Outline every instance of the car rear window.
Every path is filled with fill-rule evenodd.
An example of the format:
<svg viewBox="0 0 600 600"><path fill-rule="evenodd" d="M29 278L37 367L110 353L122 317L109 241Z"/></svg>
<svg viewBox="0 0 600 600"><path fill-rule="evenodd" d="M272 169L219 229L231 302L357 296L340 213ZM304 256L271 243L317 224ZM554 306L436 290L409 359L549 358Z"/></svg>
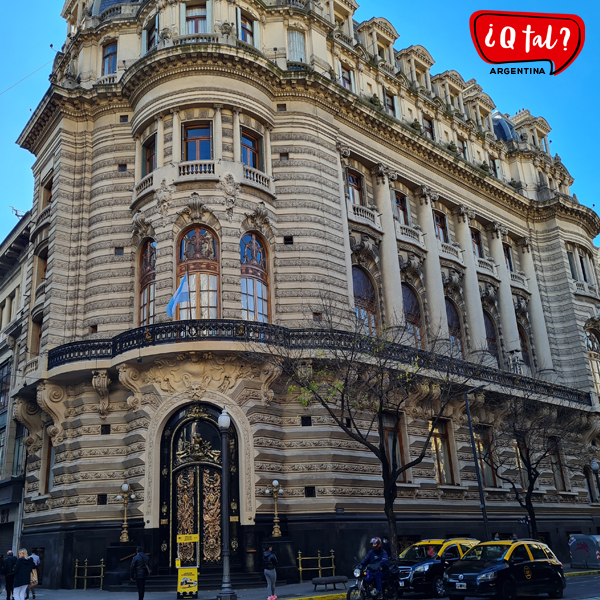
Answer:
<svg viewBox="0 0 600 600"><path fill-rule="evenodd" d="M528 545L528 546L534 560L546 560L547 558L546 554L542 546L534 544L533 544Z"/></svg>

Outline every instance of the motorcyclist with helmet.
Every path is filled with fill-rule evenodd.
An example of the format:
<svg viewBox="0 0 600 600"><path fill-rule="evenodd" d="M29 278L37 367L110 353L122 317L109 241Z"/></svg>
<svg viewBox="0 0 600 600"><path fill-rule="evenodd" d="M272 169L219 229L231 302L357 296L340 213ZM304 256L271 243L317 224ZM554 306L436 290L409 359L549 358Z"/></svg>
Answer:
<svg viewBox="0 0 600 600"><path fill-rule="evenodd" d="M388 565L389 559L387 552L384 550L381 539L379 537L375 537L370 540L372 548L360 564L363 569L366 565L373 573L376 585L378 596L382 598L382 580L384 572Z"/></svg>

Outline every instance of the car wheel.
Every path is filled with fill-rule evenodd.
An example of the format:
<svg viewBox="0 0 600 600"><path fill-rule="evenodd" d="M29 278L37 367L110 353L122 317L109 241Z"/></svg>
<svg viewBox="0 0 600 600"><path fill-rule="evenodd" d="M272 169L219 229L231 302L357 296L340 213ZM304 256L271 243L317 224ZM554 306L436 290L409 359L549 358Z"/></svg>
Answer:
<svg viewBox="0 0 600 600"><path fill-rule="evenodd" d="M347 594L347 600L362 600L362 595L360 590L355 586L353 586L348 589Z"/></svg>
<svg viewBox="0 0 600 600"><path fill-rule="evenodd" d="M554 599L558 599L563 598L564 590L561 579L557 579L553 582L551 590L548 593L549 597Z"/></svg>
<svg viewBox="0 0 600 600"><path fill-rule="evenodd" d="M441 598L446 596L446 590L444 582L442 578L438 576L434 578L432 586L433 598Z"/></svg>
<svg viewBox="0 0 600 600"><path fill-rule="evenodd" d="M516 591L516 587L514 583L510 581L505 581L502 587L502 591L501 600L515 600L517 597Z"/></svg>

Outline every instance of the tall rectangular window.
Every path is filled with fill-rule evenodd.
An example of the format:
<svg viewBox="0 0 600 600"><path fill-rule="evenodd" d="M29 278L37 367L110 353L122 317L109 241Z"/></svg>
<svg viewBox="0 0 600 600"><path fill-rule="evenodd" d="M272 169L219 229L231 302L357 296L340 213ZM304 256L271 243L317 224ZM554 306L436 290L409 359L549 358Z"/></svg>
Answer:
<svg viewBox="0 0 600 600"><path fill-rule="evenodd" d="M114 42L103 47L102 76L116 73L117 49L117 44L118 43Z"/></svg>
<svg viewBox="0 0 600 600"><path fill-rule="evenodd" d="M490 156L489 159L490 172L491 172L493 176L498 177L498 167L497 160L494 158Z"/></svg>
<svg viewBox="0 0 600 600"><path fill-rule="evenodd" d="M11 361L7 360L2 364L0 366L0 409L5 408L8 404L11 380Z"/></svg>
<svg viewBox="0 0 600 600"><path fill-rule="evenodd" d="M21 423L17 423L15 436L12 472L12 476L17 477L23 473L24 469L23 459L24 453L24 445L23 443L25 435L25 428Z"/></svg>
<svg viewBox="0 0 600 600"><path fill-rule="evenodd" d="M516 457L516 465L519 472L520 480L522 489L527 489L529 485L529 480L528 471L526 466L523 461L523 457L527 458L528 454L528 450L524 445L520 444L515 440L513 440L513 446Z"/></svg>
<svg viewBox="0 0 600 600"><path fill-rule="evenodd" d="M353 204L364 205L363 197L362 182L362 177L357 173L353 171L348 171L348 186L349 190L350 200Z"/></svg>
<svg viewBox="0 0 600 600"><path fill-rule="evenodd" d="M255 136L246 131L242 131L241 141L242 143L242 161L245 165L256 169L260 169L259 139Z"/></svg>
<svg viewBox="0 0 600 600"><path fill-rule="evenodd" d="M434 461L437 482L440 484L452 485L454 483L447 427L447 423L442 421L437 424L433 429L431 440L432 457ZM431 421L429 426L432 427Z"/></svg>
<svg viewBox="0 0 600 600"><path fill-rule="evenodd" d="M444 214L437 211L434 211L433 215L434 221L435 234L437 239L444 243L448 243L449 240L447 230L447 225L446 218Z"/></svg>
<svg viewBox="0 0 600 600"><path fill-rule="evenodd" d="M571 275L573 280L577 281L578 279L575 260L573 252L569 251L567 253L570 269Z"/></svg>
<svg viewBox="0 0 600 600"><path fill-rule="evenodd" d="M555 489L558 491L566 491L564 472L558 446L550 452L550 458L554 477Z"/></svg>
<svg viewBox="0 0 600 600"><path fill-rule="evenodd" d="M146 52L150 50L155 47L158 43L158 31L155 23L151 23L153 24L147 29L147 37Z"/></svg>
<svg viewBox="0 0 600 600"><path fill-rule="evenodd" d="M401 421L398 421L398 428L391 427L387 427L384 429L385 439L386 455L390 466L390 470L403 466L404 462L403 457L403 450L401 430ZM404 471L398 477L397 481L402 482L406 482L406 471Z"/></svg>
<svg viewBox="0 0 600 600"><path fill-rule="evenodd" d="M478 258L483 258L483 252L480 233L477 229L471 228L471 235L474 255Z"/></svg>
<svg viewBox="0 0 600 600"><path fill-rule="evenodd" d="M184 160L188 161L203 160L209 160L212 158L211 151L211 129L209 124L186 125L184 132Z"/></svg>
<svg viewBox="0 0 600 600"><path fill-rule="evenodd" d="M459 155L466 160L469 160L467 145L467 144L466 140L459 138L456 140L458 141L457 148Z"/></svg>
<svg viewBox="0 0 600 600"><path fill-rule="evenodd" d="M6 427L0 429L0 468L3 475L7 470L4 464L5 457L6 451Z"/></svg>
<svg viewBox="0 0 600 600"><path fill-rule="evenodd" d="M206 6L194 6L186 8L186 30L187 34L194 34L207 33L207 11Z"/></svg>
<svg viewBox="0 0 600 600"><path fill-rule="evenodd" d="M244 16L242 16L240 22L240 33L242 41L254 46L253 23L251 20Z"/></svg>
<svg viewBox="0 0 600 600"><path fill-rule="evenodd" d="M342 65L341 68L341 83L344 88L352 91L352 80L351 73L349 69Z"/></svg>
<svg viewBox="0 0 600 600"><path fill-rule="evenodd" d="M408 200L406 196L400 192L395 192L395 200L396 216L399 222L403 225L409 226L410 225L408 205Z"/></svg>
<svg viewBox="0 0 600 600"><path fill-rule="evenodd" d="M582 254L580 252L579 257L582 275L583 279L585 283L590 283L589 278L588 272L587 261L586 257Z"/></svg>
<svg viewBox="0 0 600 600"><path fill-rule="evenodd" d="M425 136L433 141L435 141L435 137L433 120L423 117L423 132Z"/></svg>
<svg viewBox="0 0 600 600"><path fill-rule="evenodd" d="M214 319L218 318L218 276L208 273L194 273L189 275L188 282L190 301L179 303L179 320L194 319ZM178 282L178 287L181 282L181 277Z"/></svg>
<svg viewBox="0 0 600 600"><path fill-rule="evenodd" d="M514 272L514 269L512 253L511 247L507 244L503 244L503 250L507 267L509 272Z"/></svg>
<svg viewBox="0 0 600 600"><path fill-rule="evenodd" d="M485 487L495 487L496 483L492 460L490 438L490 434L488 428L480 428L475 433L475 440L477 452L477 457L482 478Z"/></svg>
<svg viewBox="0 0 600 600"><path fill-rule="evenodd" d="M385 102L385 109L388 114L395 117L394 98L394 97L390 92L386 91L384 100Z"/></svg>
<svg viewBox="0 0 600 600"><path fill-rule="evenodd" d="M144 169L143 176L147 175L153 172L156 168L156 139L153 135L145 144L143 150L144 156L144 160L143 165Z"/></svg>
<svg viewBox="0 0 600 600"><path fill-rule="evenodd" d="M288 59L293 62L306 62L305 53L305 37L303 32L289 29L288 32Z"/></svg>

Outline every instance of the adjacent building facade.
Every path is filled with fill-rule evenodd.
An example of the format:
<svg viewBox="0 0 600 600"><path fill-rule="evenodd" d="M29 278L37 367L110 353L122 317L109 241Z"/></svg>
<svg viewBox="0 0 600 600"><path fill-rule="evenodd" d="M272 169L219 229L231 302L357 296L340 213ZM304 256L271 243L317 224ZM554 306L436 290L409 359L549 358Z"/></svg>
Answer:
<svg viewBox="0 0 600 600"><path fill-rule="evenodd" d="M240 357L243 341L275 324L290 331L321 315L315 307L324 291L341 308L358 314L373 335L382 325L407 322L416 348L427 348L434 336L447 341L452 357L485 364L480 382L511 387L516 395L533 391L542 402L567 404L581 412L582 448L595 446L600 372L600 302L595 237L600 231L600 218L570 195L571 174L548 146L549 123L525 110L513 116L502 114L475 80L466 81L455 70L432 75L433 57L420 45L396 51L397 31L384 17L356 23L354 0L236 0L150 0L131 2L66 0L62 15L68 23L67 39L54 64L49 89L18 141L35 155L33 208L19 227L28 233L21 271L8 271L0 289L0 304L12 296L8 272L21 290L0 335L10 342L11 396L27 450L22 544L44 548L49 586L69 586L75 559L109 560L118 554L123 509L120 488L126 482L136 495L128 507L131 544L144 543L158 572L172 574L177 554L208 572L220 566L220 452L217 416L224 407L231 413L231 542L234 570L259 571L255 556L270 529L273 501L264 491L274 478L285 488L279 503L284 533L297 551L335 550L343 567L348 565L365 537L383 530L380 466L318 409L305 410L286 396L275 372L248 364ZM464 419L460 410L441 424L426 459L399 484L399 531L405 542L427 535L482 535L473 463ZM567 533L596 531L599 516L598 493L580 448L565 448L560 460L549 462L538 492L540 530L564 557ZM487 479L486 493L497 528L511 532L522 514L503 485ZM418 410L407 409L400 432L402 461L418 453L428 429ZM185 277L191 296L168 318L167 304ZM176 544L177 534L200 533L200 546Z"/></svg>

